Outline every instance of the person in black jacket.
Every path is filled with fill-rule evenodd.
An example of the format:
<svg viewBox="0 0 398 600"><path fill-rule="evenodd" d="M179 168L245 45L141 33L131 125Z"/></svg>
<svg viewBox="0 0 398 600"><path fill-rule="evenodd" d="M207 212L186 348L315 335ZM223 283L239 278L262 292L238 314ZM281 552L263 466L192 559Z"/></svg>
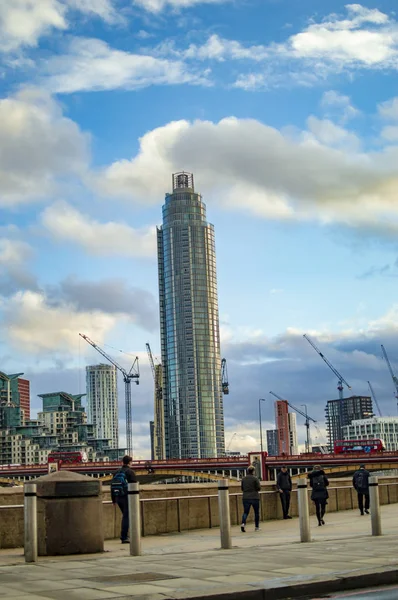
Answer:
<svg viewBox="0 0 398 600"><path fill-rule="evenodd" d="M324 472L319 465L315 465L313 469L309 474L310 485L312 489L311 498L314 502L319 526L325 525L324 517L326 509L327 500L329 496L327 489L329 482Z"/></svg>
<svg viewBox="0 0 398 600"><path fill-rule="evenodd" d="M245 532L246 521L251 507L253 507L255 518L255 531L259 531L259 509L260 497L259 493L261 489L261 485L259 479L254 475L255 467L251 465L247 470L247 475L242 479L241 483L243 506L244 510L242 518L241 531Z"/></svg>
<svg viewBox="0 0 398 600"><path fill-rule="evenodd" d="M361 515L364 515L364 513L369 514L370 501L369 488L369 481L370 473L366 469L364 464L360 465L360 469L355 472L353 478L353 486L357 492L358 498L358 505ZM363 502L365 496L365 512Z"/></svg>
<svg viewBox="0 0 398 600"><path fill-rule="evenodd" d="M115 490L111 481L111 497L113 504L117 504L122 513L121 532L121 543L129 543L128 535L129 525L128 499L127 490L128 483L137 483L135 472L131 469L132 457L127 455L122 458L122 467L115 473L114 477L120 473L125 477L120 480L120 485L116 483ZM122 482L124 478L126 482Z"/></svg>
<svg viewBox="0 0 398 600"><path fill-rule="evenodd" d="M293 517L289 516L290 499L292 487L292 483L291 478L286 466L283 466L277 477L276 486L280 496L283 514L283 519L290 519Z"/></svg>

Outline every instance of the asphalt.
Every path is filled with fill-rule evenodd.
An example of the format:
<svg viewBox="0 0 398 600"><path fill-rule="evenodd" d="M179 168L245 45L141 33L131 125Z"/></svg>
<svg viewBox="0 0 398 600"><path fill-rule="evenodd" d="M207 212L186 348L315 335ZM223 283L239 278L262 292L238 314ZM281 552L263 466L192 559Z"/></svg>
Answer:
<svg viewBox="0 0 398 600"><path fill-rule="evenodd" d="M315 517L311 517L312 543L300 543L298 519L261 523L261 532L254 532L254 524L248 524L246 533L241 533L238 527L232 527L233 549L221 551L219 530L217 528L142 538L142 556L130 557L128 545L122 545L117 540L106 542L104 554L46 558L42 556L36 564L25 564L22 550L0 550L0 600L35 600L46 598L54 600L97 600L109 598L147 600L188 599L237 600L276 600L286 598L316 598L352 589L398 584L398 558L396 552L398 540L398 505L382 506L382 526L384 534L380 537L371 537L370 516L359 516L358 510L327 514L325 526L318 528Z"/></svg>

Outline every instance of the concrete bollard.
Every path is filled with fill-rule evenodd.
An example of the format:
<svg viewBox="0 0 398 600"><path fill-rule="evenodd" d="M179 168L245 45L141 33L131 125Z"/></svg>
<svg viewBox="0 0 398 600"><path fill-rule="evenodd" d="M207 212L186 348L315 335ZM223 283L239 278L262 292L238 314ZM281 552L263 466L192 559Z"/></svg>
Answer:
<svg viewBox="0 0 398 600"><path fill-rule="evenodd" d="M300 478L297 485L298 501L299 520L300 528L300 542L311 542L310 524L309 515L309 509L307 489L307 482L306 478Z"/></svg>
<svg viewBox="0 0 398 600"><path fill-rule="evenodd" d="M371 511L371 522L372 536L381 536L382 534L381 521L380 502L379 498L378 477L376 476L371 476L369 480L370 509Z"/></svg>
<svg viewBox="0 0 398 600"><path fill-rule="evenodd" d="M140 510L139 487L139 483L128 483L128 502L129 522L130 544L130 556L141 556L141 519Z"/></svg>
<svg viewBox="0 0 398 600"><path fill-rule="evenodd" d="M37 520L37 485L34 483L24 483L24 550L25 562L37 562L38 554Z"/></svg>
<svg viewBox="0 0 398 600"><path fill-rule="evenodd" d="M230 516L229 493L228 479L219 481L218 487L218 493L219 515L220 525L221 547L223 549L232 549L231 533Z"/></svg>

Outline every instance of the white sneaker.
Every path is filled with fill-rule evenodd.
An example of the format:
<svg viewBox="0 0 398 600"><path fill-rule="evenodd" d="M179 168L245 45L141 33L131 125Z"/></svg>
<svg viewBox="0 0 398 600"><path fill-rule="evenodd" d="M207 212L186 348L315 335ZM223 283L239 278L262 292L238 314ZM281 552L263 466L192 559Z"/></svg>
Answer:
<svg viewBox="0 0 398 600"><path fill-rule="evenodd" d="M241 524L241 532L245 532L245 525L243 524Z"/></svg>
<svg viewBox="0 0 398 600"><path fill-rule="evenodd" d="M261 531L260 527L256 527L255 530L255 532Z"/></svg>

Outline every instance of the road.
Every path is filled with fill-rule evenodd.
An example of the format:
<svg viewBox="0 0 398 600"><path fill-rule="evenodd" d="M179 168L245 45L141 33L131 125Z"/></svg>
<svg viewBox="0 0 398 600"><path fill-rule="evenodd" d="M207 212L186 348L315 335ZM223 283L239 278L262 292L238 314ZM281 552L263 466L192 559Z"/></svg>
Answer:
<svg viewBox="0 0 398 600"><path fill-rule="evenodd" d="M343 593L327 595L327 594L321 596L311 597L311 600L324 600L328 598L344 600L397 600L398 596L398 586L381 586L383 587L371 588L364 590L350 591Z"/></svg>

